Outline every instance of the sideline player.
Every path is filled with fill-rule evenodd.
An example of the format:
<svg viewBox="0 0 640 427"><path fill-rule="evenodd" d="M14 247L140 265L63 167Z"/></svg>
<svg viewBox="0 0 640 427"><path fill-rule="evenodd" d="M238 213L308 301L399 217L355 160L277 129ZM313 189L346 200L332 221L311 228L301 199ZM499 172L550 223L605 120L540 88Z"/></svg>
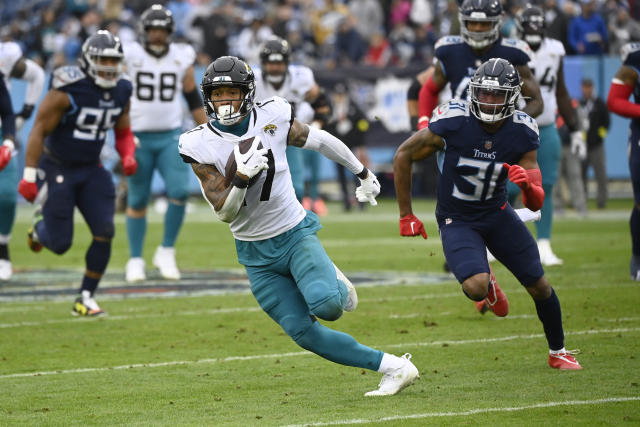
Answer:
<svg viewBox="0 0 640 427"><path fill-rule="evenodd" d="M571 353L565 350L560 303L553 289L545 277L535 241L524 224L508 203L506 185L507 177L521 188L524 204L533 211L539 210L545 197L536 158L539 145L538 129L535 120L525 113L514 109L521 89L521 81L516 69L507 60L494 58L481 65L470 82L470 100L453 100L441 105L435 110L428 129L421 130L402 143L394 156L394 173L397 198L401 218L412 214L411 201L411 164L437 152L439 167L436 215L446 260L467 297L475 301L489 300L495 303L494 311L507 302L495 297L496 284L490 272L485 246L510 270L532 297L549 345L549 366L560 369L582 369Z"/></svg>
<svg viewBox="0 0 640 427"><path fill-rule="evenodd" d="M607 102L609 110L621 116L631 118L628 154L628 159L634 196L634 205L630 218L630 230L632 245L632 254L630 262L630 273L632 280L640 281L640 43L635 42L624 45L621 50L622 65L615 74L610 87ZM628 101L632 92L634 96L634 102Z"/></svg>
<svg viewBox="0 0 640 427"><path fill-rule="evenodd" d="M537 242L542 264L546 266L560 265L564 262L553 253L550 243L553 219L553 188L558 178L558 171L561 155L561 141L555 123L557 109L563 118L571 134L571 148L574 153L586 155L586 143L580 130L578 120L565 84L562 62L565 52L562 42L544 36L545 26L545 18L542 10L534 6L529 6L518 15L516 22L520 38L526 42L531 49L531 60L528 65L538 82L545 101L542 114L536 118L539 127L540 139L540 147L537 153L537 160L540 167L545 198L541 211L541 220L535 223L537 234ZM508 186L510 203L519 195L519 187L511 182Z"/></svg>
<svg viewBox="0 0 640 427"><path fill-rule="evenodd" d="M73 315L94 316L105 314L93 297L109 261L114 228L115 191L111 174L101 165L100 154L108 130L114 127L117 150L121 157L125 175L135 173L136 168L134 136L130 128L129 113L129 101L132 90L129 80L121 78L123 51L119 38L102 29L87 39L82 46L80 66L66 66L58 69L52 74L51 87L39 107L34 125L28 139L23 177L19 184L19 192L26 200L37 203L33 225L28 234L28 246L37 253L43 246L60 256L70 248L73 240L74 207L78 207L92 233L92 240L85 257L86 268L78 297L73 306Z"/></svg>
<svg viewBox="0 0 640 427"><path fill-rule="evenodd" d="M143 43L133 42L124 45L126 70L133 84L130 115L133 132L140 142L135 152L139 170L128 179L126 222L130 254L126 267L126 282L138 282L146 279L143 251L147 225L146 214L150 196L153 173L157 169L163 179L167 191L168 205L164 219L164 229L162 242L155 252L152 262L160 271L163 278L177 280L180 276L175 257L175 243L184 219L189 183L189 168L179 158L177 145L183 118L183 103L180 94L184 96L193 119L199 124L206 123L206 117L195 82L193 64L195 60L195 52L191 46L183 43L172 43L171 38L175 31L175 24L171 11L156 3L142 13L140 20L140 36Z"/></svg>
<svg viewBox="0 0 640 427"><path fill-rule="evenodd" d="M17 171L18 167L16 158L18 149L15 130L2 129L8 135L12 135L11 144L7 144L4 149L3 157L8 163L1 168L0 175L0 280L9 280L12 275L12 268L9 253L9 245L16 212L18 177ZM44 86L45 74L41 67L33 61L24 57L18 44L12 41L0 42L0 71L4 76L4 82L9 90L9 78L18 78L26 81L27 85L24 103L21 111L15 115L15 127L18 131L34 111L35 105L42 93ZM3 129L5 125L3 121Z"/></svg>
<svg viewBox="0 0 640 427"><path fill-rule="evenodd" d="M325 131L300 123L294 116L293 107L284 99L276 96L254 104L255 80L253 72L245 62L233 57L225 56L217 59L207 67L201 84L207 112L212 120L182 135L180 139L180 152L186 162L190 163L200 181L203 195L211 205L216 216L228 224L235 239L239 262L245 266L254 296L262 308L299 346L336 363L378 371L384 374L377 390L366 393L367 396L394 395L418 378L418 371L411 361L409 353L399 357L364 346L347 334L327 328L317 318L329 321L337 320L346 311L353 311L357 304L357 294L352 284L328 257L316 235L321 226L314 212L305 211L295 196L285 152L288 145L314 150L343 165L360 178L361 184L356 190L357 200L374 204L380 189L376 176L366 169L342 142ZM233 152L238 172L232 177L225 177L227 160ZM244 155L239 152L239 141L254 137L251 147Z"/></svg>
<svg viewBox="0 0 640 427"><path fill-rule="evenodd" d="M274 96L279 96L286 99L294 106L299 121L320 128L327 124L331 113L329 101L325 93L316 83L311 69L305 66L290 64L290 47L288 42L274 35L264 43L260 51L261 69L255 69L256 87L256 99L260 101ZM327 210L317 193L317 186L319 162L316 152L306 153L295 147L288 147L286 153L297 198L302 201L304 197L305 165L305 155L311 169L312 181L317 184L311 188L311 210L323 212ZM314 206L317 201L318 207Z"/></svg>

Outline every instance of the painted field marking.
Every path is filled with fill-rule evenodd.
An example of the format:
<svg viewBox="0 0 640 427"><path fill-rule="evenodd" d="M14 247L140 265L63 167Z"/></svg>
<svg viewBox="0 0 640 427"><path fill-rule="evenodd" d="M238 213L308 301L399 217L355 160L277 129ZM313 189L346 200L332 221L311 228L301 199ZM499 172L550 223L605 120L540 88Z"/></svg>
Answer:
<svg viewBox="0 0 640 427"><path fill-rule="evenodd" d="M149 368L185 365L207 364L234 361L238 361L305 356L315 356L313 353L306 351L245 356L233 356L222 358L213 358L201 359L193 361L173 361L153 363L142 363L122 365L111 367L69 369L62 370L18 373L0 375L0 379L45 376L52 375L95 372L100 372L139 368ZM545 336L542 334L532 334L528 335L516 335L492 338L488 338L464 340L447 340L427 342L420 342L373 346L376 348L418 347L450 345L461 345L481 343L489 343L502 342L523 339L537 339ZM610 329L577 331L569 332L565 331L565 335L590 335L611 333L638 332L640 328L619 328L615 329Z"/></svg>

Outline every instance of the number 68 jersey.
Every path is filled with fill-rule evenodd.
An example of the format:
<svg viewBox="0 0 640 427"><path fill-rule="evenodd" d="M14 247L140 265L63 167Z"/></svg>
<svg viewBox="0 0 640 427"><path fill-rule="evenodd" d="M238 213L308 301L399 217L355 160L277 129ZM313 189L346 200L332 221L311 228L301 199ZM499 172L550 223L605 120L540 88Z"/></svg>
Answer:
<svg viewBox="0 0 640 427"><path fill-rule="evenodd" d="M183 103L182 98L184 77L188 69L195 61L195 52L190 45L182 43L170 43L168 52L160 58L149 54L138 42L131 42L123 46L125 57L126 70L132 82L134 88L130 114L133 132L154 132L171 130L181 128L183 115Z"/></svg>
<svg viewBox="0 0 640 427"><path fill-rule="evenodd" d="M445 148L437 154L438 173L436 215L438 219L457 219L467 221L478 221L485 215L502 208L507 202L507 193L506 189L507 173L502 163L517 164L525 153L538 149L540 144L537 124L530 116L521 111L515 111L513 115L505 119L501 127L494 133L489 133L481 126L481 122L470 112L470 102L462 100L452 100L441 105L434 110L429 126L431 132L442 137L445 143Z"/></svg>
<svg viewBox="0 0 640 427"><path fill-rule="evenodd" d="M239 240L248 241L264 240L286 232L298 224L306 215L304 210L296 198L286 157L287 137L294 118L292 107L284 98L273 97L256 104L249 116L249 125L246 133L240 136L224 132L209 123L197 127L181 135L179 142L179 152L186 163L198 163L214 166L224 176L227 161L239 141L253 137L259 137L263 147L268 149L268 169L262 172L258 180L248 188L245 197L245 202L234 219L230 222L230 228L234 237Z"/></svg>

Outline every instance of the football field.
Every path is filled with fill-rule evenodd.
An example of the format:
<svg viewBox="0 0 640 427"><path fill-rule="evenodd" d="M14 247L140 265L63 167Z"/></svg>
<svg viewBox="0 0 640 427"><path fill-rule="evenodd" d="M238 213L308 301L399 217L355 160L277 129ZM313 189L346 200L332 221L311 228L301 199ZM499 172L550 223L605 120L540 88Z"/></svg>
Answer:
<svg viewBox="0 0 640 427"><path fill-rule="evenodd" d="M507 318L479 314L453 277L442 270L444 260L433 214L434 202L416 201L413 212L425 222L429 239L399 237L396 202L388 198L360 213L342 214L337 204L330 204L319 237L331 258L355 283L360 298L357 310L325 325L348 333L364 344L398 355L409 352L422 377L412 386L392 397L363 397L364 392L377 388L381 374L333 364L299 348L259 307L249 292L248 283L236 259L234 242L226 224L216 221L206 206L195 199L177 245L177 259L185 280L175 283L161 281L151 266L151 257L162 236L162 216L151 213L145 249L149 282L131 287L124 283L124 268L128 255L123 215L119 213L110 266L96 298L110 316L95 319L71 317L71 305L80 282L89 235L83 220L77 217L73 248L63 256L28 252L24 233L30 222L29 209L21 206L11 245L15 279L0 286L0 425L169 425L262 426L376 424L411 426L436 425L640 425L640 283L629 280L629 200L611 201L606 211L595 210L584 220L570 214L556 219L552 243L555 252L565 264L544 269L562 304L567 349L578 349L583 371L556 371L547 366L547 344L531 298L504 267L495 262L495 273L511 304Z"/></svg>

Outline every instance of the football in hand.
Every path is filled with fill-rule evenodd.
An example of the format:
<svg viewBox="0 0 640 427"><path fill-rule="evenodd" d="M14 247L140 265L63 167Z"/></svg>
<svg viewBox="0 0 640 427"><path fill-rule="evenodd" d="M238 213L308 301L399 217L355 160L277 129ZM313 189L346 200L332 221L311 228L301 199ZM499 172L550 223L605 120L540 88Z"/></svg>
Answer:
<svg viewBox="0 0 640 427"><path fill-rule="evenodd" d="M232 150L228 158L225 168L225 185L228 187L231 183L235 175L237 170L237 166L233 150ZM255 137L251 137L246 139L242 140L238 143L240 154L246 154L250 148L253 142ZM248 187L252 186L259 178L263 171L260 171L259 173L249 180ZM260 141L257 148L262 150L263 146Z"/></svg>

